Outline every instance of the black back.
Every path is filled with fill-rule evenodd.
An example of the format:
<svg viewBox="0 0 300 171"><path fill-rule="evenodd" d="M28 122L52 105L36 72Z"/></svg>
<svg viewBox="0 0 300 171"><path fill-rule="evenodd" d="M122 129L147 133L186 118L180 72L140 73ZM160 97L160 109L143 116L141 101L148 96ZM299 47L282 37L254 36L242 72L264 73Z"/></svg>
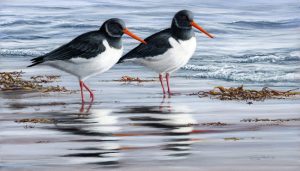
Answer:
<svg viewBox="0 0 300 171"><path fill-rule="evenodd" d="M106 49L103 43L105 39L111 47L118 49L122 48L121 38L123 34L123 29L126 28L124 22L119 19L114 18L105 21L99 30L85 33L77 37L68 43L42 56L32 59L32 63L29 67L42 63L46 61L63 60L68 60L79 57L87 59L95 57L105 51Z"/></svg>
<svg viewBox="0 0 300 171"><path fill-rule="evenodd" d="M151 57L156 56L162 54L168 50L171 46L168 40L172 35L171 34L171 29L166 29L164 30L150 36L144 40L148 43L146 44L142 44L144 43L139 44L136 48L133 49L121 58L118 63L122 62L125 59L137 58L142 57Z"/></svg>
<svg viewBox="0 0 300 171"><path fill-rule="evenodd" d="M92 31L94 32L89 32L79 36L68 43L44 55L36 58L32 59L33 64L28 67L30 67L46 61L61 60L68 60L75 57L80 57L88 59L96 56L104 51L105 51L105 47L102 42L105 37L97 31Z"/></svg>
<svg viewBox="0 0 300 171"><path fill-rule="evenodd" d="M177 12L173 18L171 28L169 28L154 34L144 40L148 43L146 44L140 44L135 48L130 51L121 58L118 63L120 63L125 60L135 58L145 58L157 56L162 54L172 47L169 41L170 36L171 37L178 41L179 40L189 40L190 38L195 36L194 32L190 23L193 19L193 13L187 10L182 10L178 12Z"/></svg>

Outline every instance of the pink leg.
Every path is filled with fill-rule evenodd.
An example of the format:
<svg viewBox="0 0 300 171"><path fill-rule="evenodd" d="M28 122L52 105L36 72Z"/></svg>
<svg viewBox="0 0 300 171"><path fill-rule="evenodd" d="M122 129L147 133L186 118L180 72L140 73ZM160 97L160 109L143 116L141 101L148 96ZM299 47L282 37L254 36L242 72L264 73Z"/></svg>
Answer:
<svg viewBox="0 0 300 171"><path fill-rule="evenodd" d="M170 77L169 73L166 73L166 79L168 90L168 94L171 95L170 84L169 83Z"/></svg>
<svg viewBox="0 0 300 171"><path fill-rule="evenodd" d="M83 112L84 110L84 100L83 87L83 83L80 79L79 83L80 85L81 96L82 102L80 110L80 112Z"/></svg>
<svg viewBox="0 0 300 171"><path fill-rule="evenodd" d="M163 92L163 94L167 94L165 92L163 81L163 77L160 73L159 76L159 78Z"/></svg>
<svg viewBox="0 0 300 171"><path fill-rule="evenodd" d="M89 90L90 96L91 100L92 98L91 102L95 101L94 100L94 94L93 93L88 86L84 83L83 84L83 85L88 92Z"/></svg>
<svg viewBox="0 0 300 171"><path fill-rule="evenodd" d="M81 94L82 104L84 103L84 98L83 89L83 85L84 87L83 81L79 80L81 81L79 81Z"/></svg>

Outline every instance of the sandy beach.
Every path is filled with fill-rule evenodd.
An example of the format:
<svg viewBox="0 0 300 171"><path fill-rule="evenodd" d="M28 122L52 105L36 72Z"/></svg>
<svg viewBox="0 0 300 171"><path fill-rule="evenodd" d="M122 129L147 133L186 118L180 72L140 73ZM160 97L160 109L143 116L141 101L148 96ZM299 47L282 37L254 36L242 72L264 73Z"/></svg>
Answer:
<svg viewBox="0 0 300 171"><path fill-rule="evenodd" d="M208 90L218 85L233 86L238 86L238 83L212 80L200 80L178 77L173 77L172 84L175 92L181 93L170 98L163 98L158 81L138 83L127 83L115 81L119 79L125 74L150 80L155 78L153 73L140 67L133 67L129 65L121 65L102 75L91 78L87 83L91 86L96 96L96 102L88 109L90 104L85 104L85 112L79 112L81 106L77 80L71 76L47 67L42 67L31 69L24 68L29 61L20 60L17 66L9 65L12 60L3 60L7 71L12 71L19 67L23 68L25 79L37 74L61 74L61 81L50 84L64 86L68 89L77 91L62 93L47 93L1 92L0 138L0 171L11 170L73 170L103 170L151 170L155 168L159 170L180 170L184 168L188 170L253 170L298 170L300 157L299 148L300 141L299 132L300 123L299 110L300 98L278 99L259 101L252 101L253 104L249 104L245 101L223 101L207 97L203 98L189 95L200 90ZM35 119L45 119L46 123L16 122L24 119ZM288 87L276 87L276 89L285 90ZM244 86L251 88L260 88L249 85Z"/></svg>

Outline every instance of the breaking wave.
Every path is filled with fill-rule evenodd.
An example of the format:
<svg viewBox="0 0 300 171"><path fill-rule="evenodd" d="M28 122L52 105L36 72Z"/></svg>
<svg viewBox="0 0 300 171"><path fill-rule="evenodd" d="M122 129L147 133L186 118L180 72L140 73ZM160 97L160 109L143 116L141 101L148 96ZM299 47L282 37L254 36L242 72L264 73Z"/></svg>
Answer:
<svg viewBox="0 0 300 171"><path fill-rule="evenodd" d="M63 28L89 28L94 29L92 28L96 28L100 27L98 25L86 24L80 24L76 23L78 24L72 23L61 23L63 24L59 24L54 27Z"/></svg>
<svg viewBox="0 0 300 171"><path fill-rule="evenodd" d="M236 26L243 27L244 27L260 29L270 29L279 28L277 29L284 28L295 28L300 27L300 19L293 19L289 20L285 20L273 22L269 21L239 21L228 23L225 24Z"/></svg>
<svg viewBox="0 0 300 171"><path fill-rule="evenodd" d="M0 55L5 56L28 56L35 57L40 56L44 54L43 52L34 51L30 50L23 50L25 49L19 50L12 50L4 49L0 49Z"/></svg>
<svg viewBox="0 0 300 171"><path fill-rule="evenodd" d="M268 69L257 69L257 70L249 67L249 68L241 66L238 67L233 65L215 66L210 65L206 66L191 65L187 65L181 68L185 70L198 71L197 73L192 75L192 77L197 78L213 79L217 79L229 81L252 82L261 82L259 83L266 82L300 82L300 73L297 73L289 71L276 71L272 70L268 71Z"/></svg>
<svg viewBox="0 0 300 171"><path fill-rule="evenodd" d="M0 26L9 26L24 25L39 25L51 23L49 21L45 21L29 20L13 20L11 21L0 23Z"/></svg>
<svg viewBox="0 0 300 171"><path fill-rule="evenodd" d="M233 58L232 61L232 62L239 63L252 63L263 62L276 63L280 63L294 61L294 62L299 61L300 61L300 51L293 51L293 52L282 54L271 53L269 54L249 54L238 56L230 56Z"/></svg>

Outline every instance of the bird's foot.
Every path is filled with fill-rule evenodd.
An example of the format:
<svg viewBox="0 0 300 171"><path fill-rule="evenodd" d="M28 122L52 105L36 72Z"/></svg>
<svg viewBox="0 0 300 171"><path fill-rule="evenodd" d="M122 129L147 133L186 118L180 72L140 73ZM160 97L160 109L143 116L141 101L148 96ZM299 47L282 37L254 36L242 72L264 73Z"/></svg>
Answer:
<svg viewBox="0 0 300 171"><path fill-rule="evenodd" d="M181 93L177 92L168 92L168 96L171 97L169 96L174 96L181 95Z"/></svg>
<svg viewBox="0 0 300 171"><path fill-rule="evenodd" d="M92 107L93 103L91 100L90 104L89 102L87 107L85 111L85 105L84 101L81 105L81 107L79 111L81 112L79 113L89 113L89 112Z"/></svg>
<svg viewBox="0 0 300 171"><path fill-rule="evenodd" d="M82 102L81 107L79 111L81 112L79 113L83 113L84 111L84 102Z"/></svg>

